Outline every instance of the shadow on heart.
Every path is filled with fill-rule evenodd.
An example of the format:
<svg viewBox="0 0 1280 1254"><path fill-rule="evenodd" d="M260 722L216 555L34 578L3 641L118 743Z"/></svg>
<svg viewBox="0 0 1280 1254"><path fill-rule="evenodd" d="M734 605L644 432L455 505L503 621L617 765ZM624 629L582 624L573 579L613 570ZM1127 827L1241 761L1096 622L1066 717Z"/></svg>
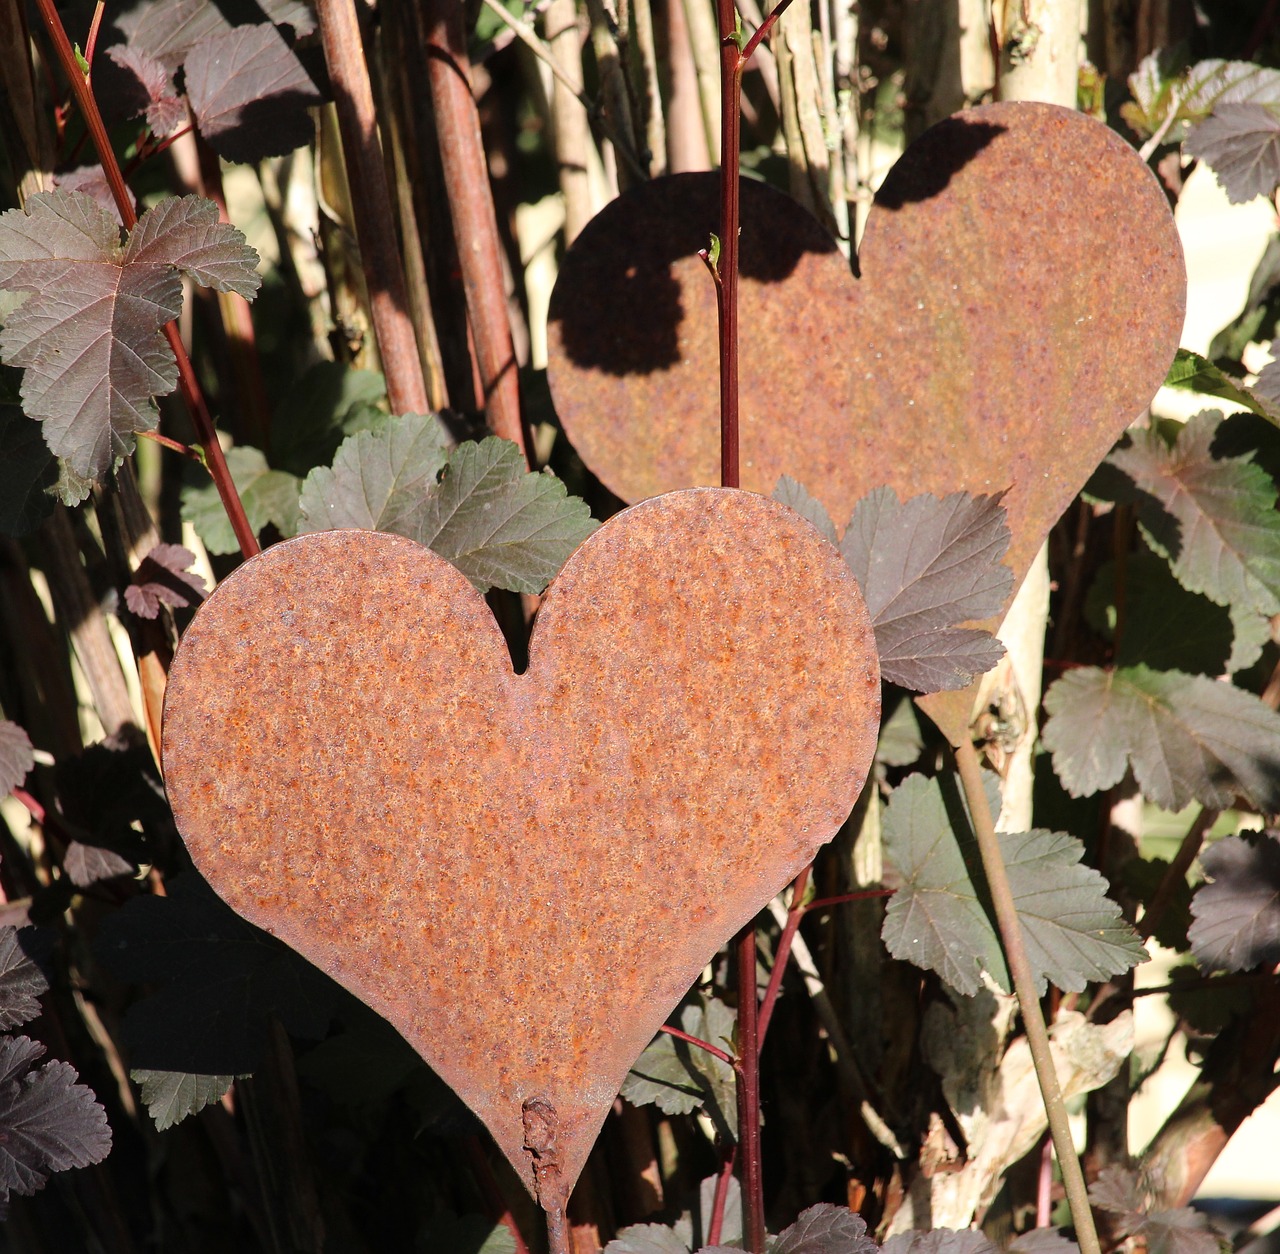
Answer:
<svg viewBox="0 0 1280 1254"><path fill-rule="evenodd" d="M895 211L909 204L931 199L944 191L956 174L1007 130L1003 125L968 121L961 115L940 122L915 141L890 172L875 197L875 207Z"/></svg>
<svg viewBox="0 0 1280 1254"><path fill-rule="evenodd" d="M719 229L719 175L711 172L669 176L638 187L609 205L589 223L566 256L551 299L548 321L570 362L617 377L671 369L685 360L682 323L693 316L715 318L712 280L699 256ZM739 269L744 288L787 283L807 254L836 254L836 243L810 213L789 197L761 183L743 178L740 182L741 224Z"/></svg>

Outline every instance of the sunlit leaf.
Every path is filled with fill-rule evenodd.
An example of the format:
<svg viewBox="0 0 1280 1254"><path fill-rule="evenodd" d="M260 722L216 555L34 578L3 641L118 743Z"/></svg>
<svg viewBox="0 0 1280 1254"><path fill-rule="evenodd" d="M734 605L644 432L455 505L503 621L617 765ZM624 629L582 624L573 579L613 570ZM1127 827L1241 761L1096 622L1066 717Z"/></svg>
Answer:
<svg viewBox="0 0 1280 1254"><path fill-rule="evenodd" d="M660 1031L637 1060L623 1084L621 1095L635 1105L655 1104L666 1114L682 1114L704 1108L727 1139L736 1137L737 1113L735 1075L731 1066L700 1047ZM737 1014L714 996L699 996L681 1008L675 1022L687 1034L730 1053Z"/></svg>
<svg viewBox="0 0 1280 1254"><path fill-rule="evenodd" d="M285 155L312 139L315 124L307 110L325 99L295 50L269 21L208 34L189 50L184 65L186 91L200 133L221 157L233 162L254 162L269 156Z"/></svg>
<svg viewBox="0 0 1280 1254"><path fill-rule="evenodd" d="M1184 142L1184 151L1204 161L1211 168L1231 203L1245 203L1259 196L1270 196L1280 182L1280 106L1255 103L1218 103L1210 116L1191 129Z"/></svg>
<svg viewBox="0 0 1280 1254"><path fill-rule="evenodd" d="M6 795L21 784L34 765L33 747L25 730L15 723L8 721L0 721L0 796Z"/></svg>
<svg viewBox="0 0 1280 1254"><path fill-rule="evenodd" d="M193 605L201 601L205 586L204 578L188 569L195 561L195 554L180 545L156 544L146 555L135 571L131 583L125 588L125 599L130 611L142 618L155 619L162 604L180 608Z"/></svg>
<svg viewBox="0 0 1280 1254"><path fill-rule="evenodd" d="M873 1238L868 1234L865 1220L845 1207L822 1203L811 1207L801 1213L795 1222L767 1243L768 1254L876 1254L878 1248Z"/></svg>
<svg viewBox="0 0 1280 1254"><path fill-rule="evenodd" d="M29 950L38 945L41 950L47 950L47 945L36 941L38 931L11 927L0 927L0 1030L7 1031L36 1017L40 1012L39 998L49 987L47 976Z"/></svg>
<svg viewBox="0 0 1280 1254"><path fill-rule="evenodd" d="M1199 676L1135 666L1113 671L1085 666L1068 671L1045 692L1044 706L1050 716L1042 731L1042 742L1052 755L1054 770L1071 796L1088 795L1117 785L1130 765L1142 794L1166 810L1180 810L1194 799L1214 809L1229 809L1238 797L1265 814L1280 811L1280 717L1251 693Z"/></svg>
<svg viewBox="0 0 1280 1254"><path fill-rule="evenodd" d="M302 484L298 478L283 471L270 469L261 451L247 446L236 446L226 453L226 462L252 530L257 534L269 524L274 525L285 538L293 535L298 527ZM193 525L208 551L214 555L238 552L239 543L232 528L215 485L208 483L203 486L184 488L182 495L182 517Z"/></svg>
<svg viewBox="0 0 1280 1254"><path fill-rule="evenodd" d="M57 191L30 196L25 211L14 209L0 216L0 287L31 294L8 318L0 338L0 353L8 364L24 368L21 392L25 413L43 423L46 443L77 474L97 479L109 473L115 458L130 453L135 433L154 429L158 420L153 398L171 392L177 385L177 366L160 329L180 313L183 274L197 283L250 296L258 291L257 256L237 229L219 222L216 205L195 197L167 198L145 213L122 246L116 223L95 202L79 193Z"/></svg>
<svg viewBox="0 0 1280 1254"><path fill-rule="evenodd" d="M176 90L166 67L156 58L136 46L114 45L106 50L106 56L127 75L134 89L127 107L132 107L131 117L144 116L148 126L156 137L165 138L187 123L187 111L186 104Z"/></svg>
<svg viewBox="0 0 1280 1254"><path fill-rule="evenodd" d="M243 25L261 22L264 17L277 24L290 26L299 37L315 29L315 17L311 7L303 0L222 0L212 5L206 0L138 0L135 4L115 17L114 24L132 46L150 55L172 70L181 65L191 47L205 37Z"/></svg>
<svg viewBox="0 0 1280 1254"><path fill-rule="evenodd" d="M1132 481L1139 521L1150 545L1169 558L1174 574L1185 587L1223 605L1247 604L1267 615L1280 611L1280 514L1276 510L1276 487L1268 475L1247 456L1214 457L1211 447L1223 417L1218 411L1206 411L1187 421L1171 448L1157 430L1131 430L1131 444L1113 451L1107 462Z"/></svg>
<svg viewBox="0 0 1280 1254"><path fill-rule="evenodd" d="M792 477L784 475L779 480L772 494L773 498L797 512L808 521L832 544L838 544L838 535L834 524L825 506L808 492L804 486Z"/></svg>
<svg viewBox="0 0 1280 1254"><path fill-rule="evenodd" d="M999 939L991 914L968 810L955 776L932 778L914 774L894 791L882 816L882 836L887 860L885 884L896 890L887 907L882 936L891 955L937 971L956 991L970 996L980 989L983 969L1006 991L1011 987ZM1035 830L1025 833L1001 833L999 839L1030 962L1041 992L1047 979L1066 991L1079 991L1089 982L1113 976L1146 959L1145 949L1106 894L1107 882L1097 871L1079 864L1085 849L1077 838L1061 833ZM995 782L990 782L989 803L998 801Z"/></svg>
<svg viewBox="0 0 1280 1254"><path fill-rule="evenodd" d="M891 488L880 488L858 503L841 542L841 550L859 585L872 618L883 678L916 691L931 692L964 688L975 675L991 669L1005 651L989 632L959 626L993 616L1002 608L1012 589L1012 572L1000 562L1011 539L1000 497L955 493L941 499L924 493L901 503Z"/></svg>
<svg viewBox="0 0 1280 1254"><path fill-rule="evenodd" d="M606 1245L602 1254L689 1254L689 1247L668 1226L657 1224L637 1224L624 1228Z"/></svg>
<svg viewBox="0 0 1280 1254"><path fill-rule="evenodd" d="M137 1068L130 1073L132 1079L139 1085L143 1102L158 1131L163 1131L190 1115L221 1099L230 1088L234 1076L208 1076Z"/></svg>
<svg viewBox="0 0 1280 1254"><path fill-rule="evenodd" d="M996 1254L996 1248L982 1231L970 1229L957 1230L944 1228L927 1231L914 1230L897 1234L887 1239L882 1248L885 1254Z"/></svg>

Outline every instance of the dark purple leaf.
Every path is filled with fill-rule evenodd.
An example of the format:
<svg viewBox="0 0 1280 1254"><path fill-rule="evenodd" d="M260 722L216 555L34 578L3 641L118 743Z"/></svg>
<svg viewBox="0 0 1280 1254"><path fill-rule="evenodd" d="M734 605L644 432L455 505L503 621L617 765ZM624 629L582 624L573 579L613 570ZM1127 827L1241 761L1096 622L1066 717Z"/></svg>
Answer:
<svg viewBox="0 0 1280 1254"><path fill-rule="evenodd" d="M1015 1239L1009 1248L1012 1254L1078 1254L1079 1246L1059 1228L1037 1228L1022 1234Z"/></svg>
<svg viewBox="0 0 1280 1254"><path fill-rule="evenodd" d="M56 768L58 806L68 827L85 843L107 848L135 860L156 861L160 844L172 835L172 819L155 762L143 738L138 735L119 734L85 749L82 754L60 760Z"/></svg>
<svg viewBox="0 0 1280 1254"><path fill-rule="evenodd" d="M101 164L93 164L78 167L64 172L55 173L52 180L54 188L68 192L75 192L91 197L123 230L123 219Z"/></svg>
<svg viewBox="0 0 1280 1254"><path fill-rule="evenodd" d="M941 499L924 493L901 504L892 489L882 487L857 504L840 548L860 587L873 622L883 678L922 693L966 687L974 675L990 670L1005 652L989 632L959 626L998 614L1012 589L1012 572L1000 563L1011 539L999 497L955 493Z"/></svg>
<svg viewBox="0 0 1280 1254"><path fill-rule="evenodd" d="M1259 373L1252 390L1272 405L1280 406L1280 357L1265 364Z"/></svg>
<svg viewBox="0 0 1280 1254"><path fill-rule="evenodd" d="M913 1231L897 1234L887 1239L882 1247L884 1254L996 1254L996 1248L982 1232L975 1230L934 1229L930 1231Z"/></svg>
<svg viewBox="0 0 1280 1254"><path fill-rule="evenodd" d="M1265 471L1247 456L1214 457L1211 447L1223 419L1219 411L1206 411L1193 417L1181 428L1172 449L1157 430L1130 431L1131 445L1114 450L1107 462L1130 479L1138 491L1127 498L1137 503L1139 521L1152 547L1169 558L1174 573L1184 587L1222 605L1248 605L1269 616L1280 611L1280 514L1276 510L1276 487Z"/></svg>
<svg viewBox="0 0 1280 1254"><path fill-rule="evenodd" d="M1206 1216L1189 1207L1149 1212L1149 1201L1134 1170L1116 1163L1104 1169L1088 1190L1093 1207L1117 1215L1117 1236L1134 1238L1152 1254L1218 1254L1224 1244L1222 1237L1213 1230Z"/></svg>
<svg viewBox="0 0 1280 1254"><path fill-rule="evenodd" d="M205 588L205 578L188 570L195 560L195 555L185 547L169 544L157 544L148 552L134 573L132 581L125 591L126 603L131 612L140 617L150 619L157 617L161 604L177 607L186 607L196 604L202 599Z"/></svg>
<svg viewBox="0 0 1280 1254"><path fill-rule="evenodd" d="M297 36L309 34L315 27L315 18L310 6L301 0L219 0L216 4L203 0L140 0L115 19L115 25L131 45L155 58L171 70L181 65L189 50L201 39L243 25L261 22L264 16L272 22L291 27Z"/></svg>
<svg viewBox="0 0 1280 1254"><path fill-rule="evenodd" d="M100 881L134 873L136 869L134 864L113 851L86 844L79 841L72 841L68 845L63 857L63 868L76 887L85 888Z"/></svg>
<svg viewBox="0 0 1280 1254"><path fill-rule="evenodd" d="M219 1076L195 1075L178 1072L138 1069L130 1072L131 1077L140 1087L142 1099L158 1131L163 1131L190 1115L219 1100L227 1093L235 1077L229 1075Z"/></svg>
<svg viewBox="0 0 1280 1254"><path fill-rule="evenodd" d="M795 1222L769 1243L769 1254L876 1254L878 1247L867 1231L866 1220L844 1207L823 1203L811 1207L802 1212Z"/></svg>
<svg viewBox="0 0 1280 1254"><path fill-rule="evenodd" d="M104 1159L111 1148L111 1135L103 1108L97 1103L91 1090L76 1083L78 1075L68 1063L53 1060L36 1070L27 1070L44 1052L44 1046L21 1036L0 1038L0 1196L7 1198L10 1191L29 1196L45 1185L50 1172L91 1165Z"/></svg>
<svg viewBox="0 0 1280 1254"><path fill-rule="evenodd" d="M1217 842L1201 855L1201 864L1210 881L1198 889L1190 901L1193 921L1188 933L1193 953L1200 966L1213 970L1243 971L1261 964L1273 965L1280 960L1280 833L1270 831L1262 834L1228 837Z"/></svg>
<svg viewBox="0 0 1280 1254"><path fill-rule="evenodd" d="M1184 142L1184 151L1203 161L1211 168L1231 203L1245 203L1261 195L1270 196L1280 182L1280 115L1276 107L1257 103L1223 103L1216 106L1209 117L1192 128Z"/></svg>
<svg viewBox="0 0 1280 1254"><path fill-rule="evenodd" d="M1069 671L1046 691L1043 705L1050 716L1043 729L1042 741L1053 757L1054 770L1071 796L1090 795L1118 784L1130 765L1142 794L1166 810L1180 810L1194 799L1214 809L1230 809L1239 798L1264 814L1280 811L1280 716L1252 694L1208 678L1138 666L1111 671L1086 666Z"/></svg>
<svg viewBox="0 0 1280 1254"><path fill-rule="evenodd" d="M189 51L185 64L186 91L201 134L222 157L235 162L255 162L267 156L283 155L311 140L315 126L307 110L325 99L297 54L274 25L268 24L244 26L206 36Z"/></svg>
<svg viewBox="0 0 1280 1254"><path fill-rule="evenodd" d="M160 61L136 46L116 45L106 50L106 55L130 79L135 90L130 93L131 117L145 116L148 127L156 137L165 138L187 123L187 107L174 87L168 71Z"/></svg>
<svg viewBox="0 0 1280 1254"><path fill-rule="evenodd" d="M12 722L0 720L0 796L8 794L22 783L34 765L34 755L30 739L24 729Z"/></svg>
<svg viewBox="0 0 1280 1254"><path fill-rule="evenodd" d="M29 198L26 211L12 210L0 217L0 286L32 294L10 316L0 337L0 352L8 364L25 367L21 393L27 414L44 422L46 441L76 474L99 478L109 472L115 459L131 451L134 433L155 428L157 418L153 397L171 392L178 382L176 364L160 329L181 311L182 274L203 285L251 296L258 289L257 256L235 228L219 223L216 205L195 197L166 198L143 215L122 247L116 223L87 196L58 191Z"/></svg>
<svg viewBox="0 0 1280 1254"><path fill-rule="evenodd" d="M39 997L49 988L47 977L31 951L38 946L42 952L48 948L41 932L0 926L0 1030L7 1031L28 1021L40 1013Z"/></svg>

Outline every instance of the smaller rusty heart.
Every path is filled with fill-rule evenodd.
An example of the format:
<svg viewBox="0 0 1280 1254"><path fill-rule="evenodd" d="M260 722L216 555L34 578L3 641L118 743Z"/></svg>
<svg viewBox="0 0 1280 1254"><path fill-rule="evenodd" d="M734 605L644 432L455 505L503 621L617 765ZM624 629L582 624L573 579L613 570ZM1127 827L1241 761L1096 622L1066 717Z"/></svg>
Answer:
<svg viewBox="0 0 1280 1254"><path fill-rule="evenodd" d="M164 717L164 775L177 822L197 867L233 909L284 940L384 1015L477 1113L532 1191L539 1150L538 1198L550 1211L563 1205L629 1067L718 947L775 895L840 827L865 781L878 729L879 674L871 628L859 593L837 552L791 510L750 493L700 488L653 499L613 517L577 550L546 594L532 638L528 671L517 676L485 600L446 561L400 536L351 531L311 534L270 548L238 569L208 599L185 634L172 667Z"/></svg>
<svg viewBox="0 0 1280 1254"><path fill-rule="evenodd" d="M814 220L792 201L758 184L742 181L741 456L743 487L770 493L783 473L801 481L843 526L857 501L879 486L892 486L899 495L1003 492L1013 538L1007 558L1017 585L1048 532L1111 446L1155 395L1175 351L1184 318L1185 276L1180 242L1162 190L1137 154L1108 128L1081 114L1051 105L1007 102L969 110L933 127L907 149L877 195L862 242L857 280ZM712 285L697 254L717 222L716 174L657 179L612 203L586 227L564 261L550 307L548 376L558 414L574 447L606 485L626 500L718 478L717 323Z"/></svg>

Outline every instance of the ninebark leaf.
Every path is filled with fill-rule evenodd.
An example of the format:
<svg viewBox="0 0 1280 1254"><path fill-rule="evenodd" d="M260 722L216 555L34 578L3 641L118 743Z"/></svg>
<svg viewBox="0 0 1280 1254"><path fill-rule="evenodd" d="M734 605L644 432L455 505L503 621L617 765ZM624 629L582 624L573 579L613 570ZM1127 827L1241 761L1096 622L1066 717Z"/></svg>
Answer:
<svg viewBox="0 0 1280 1254"><path fill-rule="evenodd" d="M598 527L584 501L568 495L564 483L550 474L528 472L517 445L491 436L482 441L462 444L452 453L438 487L425 500L415 520L415 538L449 560L483 592L495 586L523 593L540 594L577 546Z"/></svg>
<svg viewBox="0 0 1280 1254"><path fill-rule="evenodd" d="M804 1210L794 1223L768 1243L769 1254L876 1254L878 1248L873 1238L868 1234L865 1219L846 1208L823 1202Z"/></svg>
<svg viewBox="0 0 1280 1254"><path fill-rule="evenodd" d="M237 229L219 222L216 205L195 197L167 198L145 213L122 246L116 222L91 199L75 192L55 191L30 197L25 208L0 215L0 286L32 295L10 314L0 337L0 353L8 364L25 367L21 391L25 413L43 422L46 443L78 475L96 479L109 473L115 459L131 452L134 433L153 429L158 419L152 398L172 391L177 383L176 363L160 329L180 313L182 274L201 284L252 296L258 288L257 256Z"/></svg>
<svg viewBox="0 0 1280 1254"><path fill-rule="evenodd" d="M416 516L422 501L434 488L448 457L446 433L436 417L408 414L389 421L381 430L360 432L340 444L331 468L321 467L310 472L302 486L299 532L352 528L380 530L413 537Z"/></svg>
<svg viewBox="0 0 1280 1254"><path fill-rule="evenodd" d="M0 1030L7 1031L36 1017L40 1011L39 997L49 988L48 981L40 965L28 951L38 933L24 929L20 932L16 927L2 927L0 931Z"/></svg>
<svg viewBox="0 0 1280 1254"><path fill-rule="evenodd" d="M1185 125L1200 122L1223 105L1245 103L1280 104L1280 72L1253 63L1207 59L1184 69L1176 69L1170 64L1168 50L1162 50L1146 56L1128 82L1135 101L1121 106L1121 115L1142 139L1148 138L1161 128L1172 113L1172 124L1166 132L1167 143L1175 143L1183 139Z"/></svg>
<svg viewBox="0 0 1280 1254"><path fill-rule="evenodd" d="M14 722L0 720L0 796L6 795L21 784L34 765L33 747L25 730Z"/></svg>
<svg viewBox="0 0 1280 1254"><path fill-rule="evenodd" d="M140 618L155 619L162 604L178 608L191 606L201 601L205 588L205 578L188 570L195 561L195 554L181 545L157 544L146 554L125 590L125 599L129 609Z"/></svg>
<svg viewBox="0 0 1280 1254"><path fill-rule="evenodd" d="M937 971L958 992L972 996L981 986L980 973L983 969L1007 992L1010 986L1002 949L990 912L971 823L954 775L942 779L913 775L892 794L883 816L882 833L888 860L884 882L897 890L887 907L882 936L891 955ZM1085 848L1076 837L1035 829L1027 833L1001 833L999 838L1032 969L1042 992L1047 978L1063 990L1080 991L1090 981L1108 978L1146 959L1145 949L1106 893L1107 883L1097 871L1079 864Z"/></svg>
<svg viewBox="0 0 1280 1254"><path fill-rule="evenodd" d="M882 1248L884 1254L996 1254L996 1248L985 1234L977 1230L934 1229L930 1231L915 1230L896 1234L887 1239Z"/></svg>
<svg viewBox="0 0 1280 1254"><path fill-rule="evenodd" d="M136 46L114 45L106 50L106 55L131 81L131 98L125 106L132 109L131 117L144 116L148 126L156 137L166 137L184 125L187 119L187 107L173 85L169 72L159 60Z"/></svg>
<svg viewBox="0 0 1280 1254"><path fill-rule="evenodd" d="M1157 431L1131 431L1132 444L1114 451L1107 461L1135 484L1139 521L1151 547L1169 558L1172 569L1183 586L1222 605L1247 604L1267 615L1280 611L1280 514L1276 510L1276 487L1268 475L1247 456L1213 457L1212 444L1223 417L1218 411L1206 411L1188 420L1171 448Z"/></svg>
<svg viewBox="0 0 1280 1254"><path fill-rule="evenodd" d="M635 1105L656 1104L665 1114L684 1114L704 1108L722 1134L732 1141L737 1135L736 1079L732 1066L697 1046L660 1031L638 1059L623 1084L621 1095ZM714 996L702 996L681 1008L676 1024L687 1034L729 1051L737 1014Z"/></svg>
<svg viewBox="0 0 1280 1254"><path fill-rule="evenodd" d="M130 1072L131 1077L140 1087L142 1099L158 1131L163 1131L190 1115L221 1099L229 1089L235 1077L230 1075L210 1076L146 1069L137 1069Z"/></svg>
<svg viewBox="0 0 1280 1254"><path fill-rule="evenodd" d="M42 436L40 424L27 417L17 405L0 405L0 533L13 536L21 536L33 531L54 511L52 490L58 479L57 465Z"/></svg>
<svg viewBox="0 0 1280 1254"><path fill-rule="evenodd" d="M689 1248L670 1227L658 1224L637 1224L624 1228L605 1248L602 1254L689 1254Z"/></svg>
<svg viewBox="0 0 1280 1254"><path fill-rule="evenodd" d="M269 467L264 456L259 450L246 446L236 446L227 452L226 461L250 525L256 534L269 524L274 525L284 537L292 536L298 528L302 484L296 476ZM182 517L193 525L209 553L218 555L237 552L239 544L228 519L216 486L210 483L198 488L185 488L182 494Z"/></svg>
<svg viewBox="0 0 1280 1254"><path fill-rule="evenodd" d="M835 525L824 505L809 493L805 487L792 477L784 475L779 480L772 493L772 497L797 512L814 526L832 544L838 544L838 537Z"/></svg>
<svg viewBox="0 0 1280 1254"><path fill-rule="evenodd" d="M1223 103L1216 106L1210 116L1191 129L1184 143L1184 151L1204 161L1211 168L1231 203L1245 203L1261 195L1270 196L1280 182L1280 111L1277 106L1257 103Z"/></svg>
<svg viewBox="0 0 1280 1254"><path fill-rule="evenodd" d="M220 0L216 5L204 0L140 0L115 19L115 26L126 38L130 45L150 55L172 70L181 65L192 47L203 38L230 30L238 26L262 21L264 16L274 23L291 27L297 36L309 35L315 28L315 15L305 0Z"/></svg>
<svg viewBox="0 0 1280 1254"><path fill-rule="evenodd" d="M1012 572L1000 562L1011 540L999 497L953 493L942 499L924 493L901 503L891 488L880 488L857 504L840 548L860 586L874 625L883 677L915 691L930 692L959 689L996 664L1005 649L989 632L958 626L999 613L1012 588Z"/></svg>
<svg viewBox="0 0 1280 1254"><path fill-rule="evenodd" d="M1068 672L1048 689L1043 702L1049 715L1041 739L1052 755L1054 768L1067 791L1078 798L1115 786L1131 765L1142 794L1166 810L1179 810L1193 800L1215 809L1228 809L1240 798L1263 814L1280 811L1280 717L1252 694L1208 678L1135 666L1113 671L1084 666Z"/></svg>
<svg viewBox="0 0 1280 1254"><path fill-rule="evenodd" d="M52 1060L36 1070L29 1070L32 1063L44 1053L44 1046L24 1037L0 1036L0 1196L7 1200L10 1191L29 1196L44 1186L51 1172L91 1165L105 1158L112 1144L104 1110L87 1087L77 1083L78 1073L66 1062Z"/></svg>
<svg viewBox="0 0 1280 1254"><path fill-rule="evenodd" d="M1273 965L1280 960L1280 833L1273 831L1264 834L1223 838L1203 853L1200 862L1209 880L1196 891L1191 900L1192 923L1188 932L1193 954L1200 965L1211 970L1243 971L1262 964Z"/></svg>
<svg viewBox="0 0 1280 1254"><path fill-rule="evenodd" d="M204 36L187 54L184 69L186 91L201 134L221 157L233 162L254 162L269 156L281 156L310 141L315 127L307 109L322 102L325 96L279 29L269 22L242 26Z"/></svg>

